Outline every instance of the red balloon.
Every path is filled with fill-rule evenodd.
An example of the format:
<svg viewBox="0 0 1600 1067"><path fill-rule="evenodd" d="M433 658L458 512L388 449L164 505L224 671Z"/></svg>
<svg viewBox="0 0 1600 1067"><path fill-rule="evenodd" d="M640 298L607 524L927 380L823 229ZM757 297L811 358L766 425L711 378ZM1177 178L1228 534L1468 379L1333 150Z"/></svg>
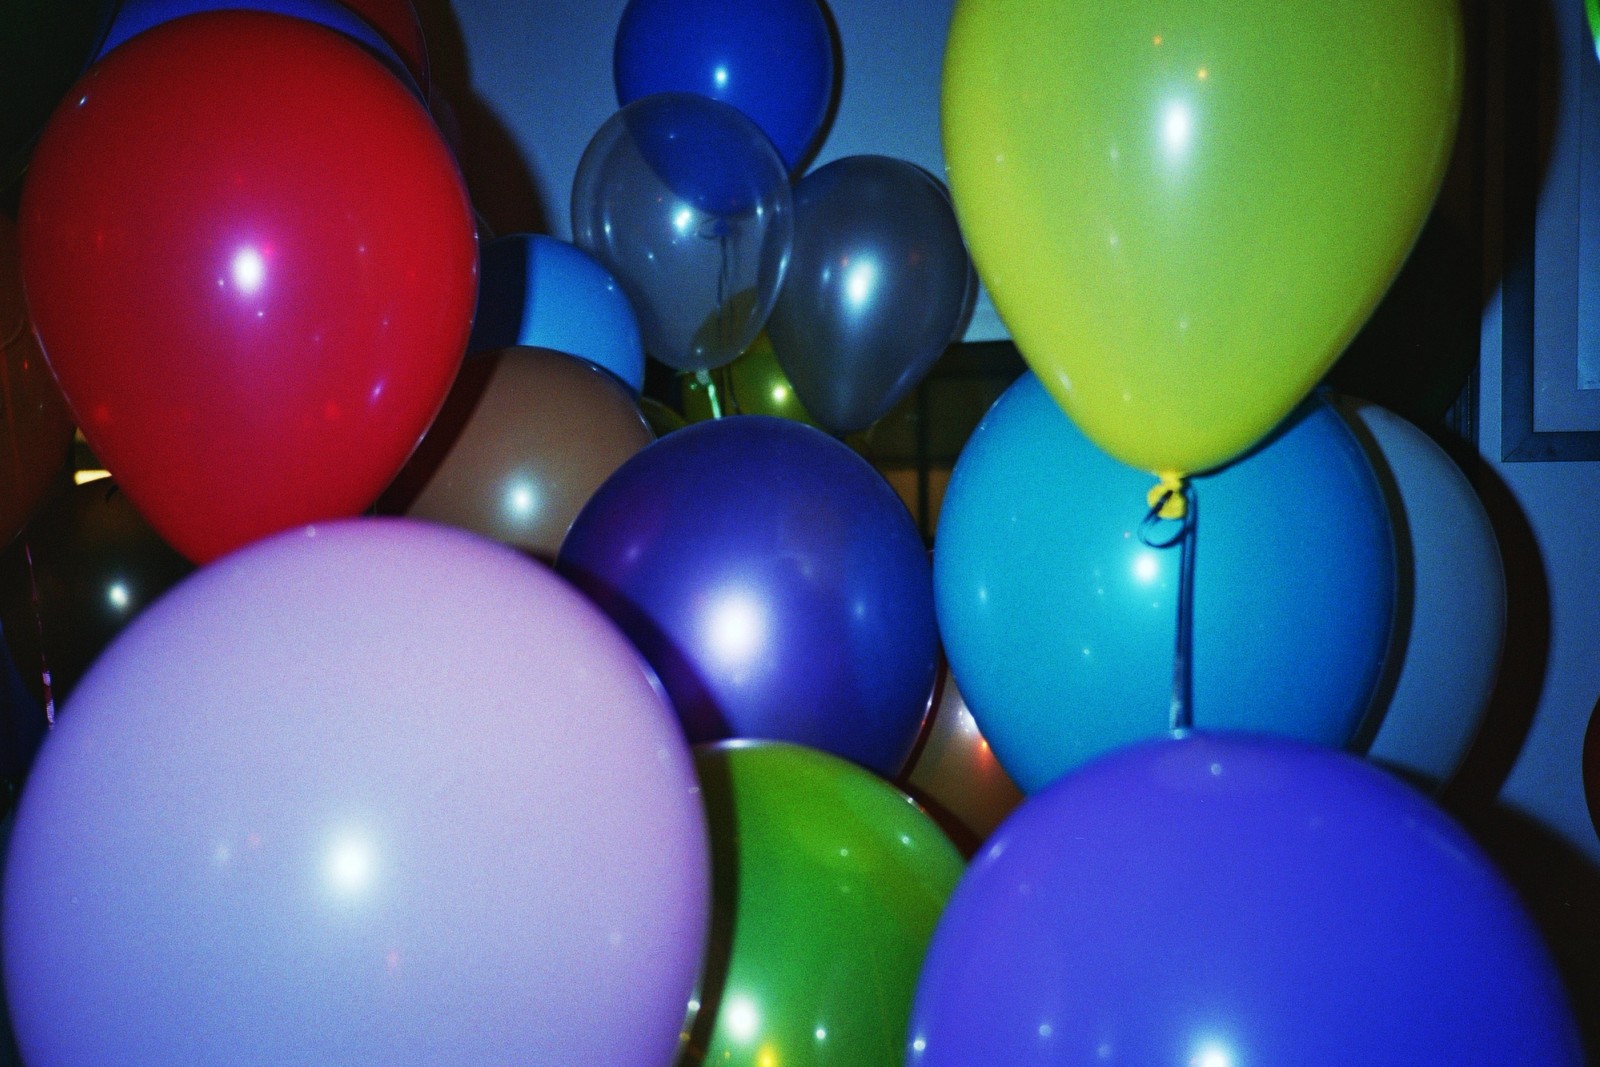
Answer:
<svg viewBox="0 0 1600 1067"><path fill-rule="evenodd" d="M430 92L429 65L424 36L419 16L411 0L339 0L343 5L360 16L380 34L395 50L416 80L425 95Z"/></svg>
<svg viewBox="0 0 1600 1067"><path fill-rule="evenodd" d="M461 361L476 301L476 242L471 205L454 162L424 107L382 65L344 37L308 22L250 10L180 17L129 41L92 69L68 96L39 141L23 192L20 232L23 279L46 356L89 443L145 517L179 551L201 563L279 529L364 511L397 473L441 405Z"/></svg>

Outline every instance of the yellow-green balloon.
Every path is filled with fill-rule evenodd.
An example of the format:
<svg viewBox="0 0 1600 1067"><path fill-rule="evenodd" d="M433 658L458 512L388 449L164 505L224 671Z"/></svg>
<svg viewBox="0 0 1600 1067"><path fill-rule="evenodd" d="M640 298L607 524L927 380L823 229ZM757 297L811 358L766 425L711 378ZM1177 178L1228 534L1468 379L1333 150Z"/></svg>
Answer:
<svg viewBox="0 0 1600 1067"><path fill-rule="evenodd" d="M795 394L793 386L782 369L767 334L763 331L744 353L720 370L711 372L722 392L718 399L724 413L770 415L817 426ZM686 374L682 378L684 408L688 421L695 422L716 417L706 387L692 375Z"/></svg>
<svg viewBox="0 0 1600 1067"><path fill-rule="evenodd" d="M682 1063L742 1067L900 1064L909 1014L927 944L963 869L962 857L937 825L903 793L854 763L788 743L737 741L699 747L695 757L712 838L713 906L711 941Z"/></svg>
<svg viewBox="0 0 1600 1067"><path fill-rule="evenodd" d="M1054 397L1092 440L1123 462L1154 471L1185 473L1217 467L1262 438L1313 387L1368 316L1404 260L1435 198L1452 147L1461 94L1464 44L1457 0L1346 0L1312 5L1261 0L958 0L949 33L943 78L943 141L952 196L974 261L1019 349Z"/></svg>

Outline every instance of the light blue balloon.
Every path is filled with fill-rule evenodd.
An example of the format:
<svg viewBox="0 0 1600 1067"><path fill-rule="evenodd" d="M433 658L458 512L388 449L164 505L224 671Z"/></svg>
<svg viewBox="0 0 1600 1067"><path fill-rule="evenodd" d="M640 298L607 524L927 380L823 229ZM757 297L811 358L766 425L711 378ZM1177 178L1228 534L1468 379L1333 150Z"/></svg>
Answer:
<svg viewBox="0 0 1600 1067"><path fill-rule="evenodd" d="M1098 754L1166 732L1170 723L1179 551L1147 547L1139 535L1153 476L1113 460L1085 438L1027 373L987 413L958 460L942 507L934 550L937 612L951 670L999 761L1025 791L1034 792ZM1196 728L1268 732L1335 746L1350 744L1360 730L1383 668L1397 595L1395 551L1385 500L1360 443L1320 395L1307 402L1255 452L1214 474L1194 479L1198 505L1194 616L1193 715Z"/></svg>
<svg viewBox="0 0 1600 1067"><path fill-rule="evenodd" d="M582 358L614 374L637 393L643 386L644 355L639 326L630 300L614 278L596 259L572 244L542 235L512 234L486 244L481 254L478 310L468 348L469 352L484 352L517 345L547 348Z"/></svg>

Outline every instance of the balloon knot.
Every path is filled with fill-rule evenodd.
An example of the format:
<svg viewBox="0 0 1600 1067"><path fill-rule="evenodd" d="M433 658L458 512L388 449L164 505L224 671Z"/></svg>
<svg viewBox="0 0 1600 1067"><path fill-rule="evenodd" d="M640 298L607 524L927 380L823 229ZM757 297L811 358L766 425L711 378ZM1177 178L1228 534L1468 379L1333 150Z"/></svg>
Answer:
<svg viewBox="0 0 1600 1067"><path fill-rule="evenodd" d="M1185 484L1183 476L1175 472L1167 471L1158 473L1159 482L1147 492L1147 504L1159 518L1167 520L1178 520L1184 518L1187 513L1187 501L1185 495Z"/></svg>

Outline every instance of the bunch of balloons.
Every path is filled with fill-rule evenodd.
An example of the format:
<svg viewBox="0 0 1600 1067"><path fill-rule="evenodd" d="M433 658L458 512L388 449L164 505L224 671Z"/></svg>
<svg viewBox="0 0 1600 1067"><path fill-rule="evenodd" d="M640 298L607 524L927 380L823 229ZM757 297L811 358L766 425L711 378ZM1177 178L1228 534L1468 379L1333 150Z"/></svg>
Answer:
<svg viewBox="0 0 1600 1067"><path fill-rule="evenodd" d="M942 122L950 182L888 155L846 155L808 172L844 82L836 32L818 0L628 0L611 57L618 106L577 161L571 243L524 232L482 244L410 0L134 0L61 6L17 0L22 41L44 41L0 124L0 183L28 164L15 233L0 219L0 330L7 444L0 465L0 561L9 707L34 669L70 699L40 750L15 816L0 911L11 1022L28 1063L801 1063L1579 1063L1574 1025L1549 957L1506 884L1458 827L1374 762L1438 787L1460 762L1489 698L1506 614L1498 551L1480 504L1446 455L1392 412L1312 389L1367 316L1410 249L1439 185L1461 96L1462 33L1454 0L1363 0L1313 13L1265 0L1124 3L958 0L948 39ZM901 401L965 327L982 275L1031 370L986 415L952 473L932 555L894 489L843 442ZM75 422L116 478L48 496ZM691 385L684 419L647 396L649 356ZM1175 676L1184 678L1200 732L1168 730ZM1184 503L1182 553L1157 535ZM13 778L32 750L21 741L0 755Z"/></svg>

